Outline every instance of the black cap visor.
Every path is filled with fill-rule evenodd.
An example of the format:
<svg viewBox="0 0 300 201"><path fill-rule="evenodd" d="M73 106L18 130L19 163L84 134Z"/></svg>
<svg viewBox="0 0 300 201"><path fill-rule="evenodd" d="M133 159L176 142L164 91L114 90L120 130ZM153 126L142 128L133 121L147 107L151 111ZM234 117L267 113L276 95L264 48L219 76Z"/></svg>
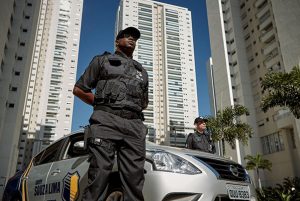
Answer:
<svg viewBox="0 0 300 201"><path fill-rule="evenodd" d="M128 34L130 35L136 39L139 39L140 37L140 32L137 28L133 27L127 27L129 28L125 28L125 29L120 31L117 36L116 39L117 40L124 37L126 35L124 34Z"/></svg>

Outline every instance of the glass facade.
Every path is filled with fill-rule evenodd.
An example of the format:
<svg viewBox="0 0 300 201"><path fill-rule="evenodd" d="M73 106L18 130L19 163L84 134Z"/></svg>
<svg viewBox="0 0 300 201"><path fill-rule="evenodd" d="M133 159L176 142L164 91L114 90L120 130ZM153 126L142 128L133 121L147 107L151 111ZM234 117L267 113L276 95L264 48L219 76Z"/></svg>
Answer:
<svg viewBox="0 0 300 201"><path fill-rule="evenodd" d="M180 44L179 31L179 22L178 11L169 9L165 9L165 13L166 41L166 54L167 80L168 102L169 124L171 126L175 126L177 134L184 132L184 121L183 98L182 83L181 60Z"/></svg>
<svg viewBox="0 0 300 201"><path fill-rule="evenodd" d="M147 108L144 112L145 120L145 122L149 128L153 128L154 126L154 113L153 96L154 98L153 89L153 42L152 11L152 6L150 5L145 4L141 3L138 3L138 28L141 32L141 36L139 40L138 41L138 61L141 63L148 73L149 79L149 104Z"/></svg>

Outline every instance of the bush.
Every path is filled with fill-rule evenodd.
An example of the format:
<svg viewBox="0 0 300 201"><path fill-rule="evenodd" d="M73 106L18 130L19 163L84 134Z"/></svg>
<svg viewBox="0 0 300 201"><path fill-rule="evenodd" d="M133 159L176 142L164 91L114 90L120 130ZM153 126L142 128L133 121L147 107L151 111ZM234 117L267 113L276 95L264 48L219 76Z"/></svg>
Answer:
<svg viewBox="0 0 300 201"><path fill-rule="evenodd" d="M261 189L256 188L257 197L259 201L300 201L300 178L296 177L294 178L285 178L282 184L278 184L277 183L275 187L264 187Z"/></svg>

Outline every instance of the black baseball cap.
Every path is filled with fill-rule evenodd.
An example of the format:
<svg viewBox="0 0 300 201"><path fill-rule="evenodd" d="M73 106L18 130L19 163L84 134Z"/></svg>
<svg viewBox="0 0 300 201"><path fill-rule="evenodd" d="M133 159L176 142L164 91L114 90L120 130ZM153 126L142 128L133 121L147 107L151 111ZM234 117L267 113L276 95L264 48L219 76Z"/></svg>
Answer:
<svg viewBox="0 0 300 201"><path fill-rule="evenodd" d="M200 122L206 122L209 120L201 116L200 116L198 117L194 120L194 124L196 124Z"/></svg>
<svg viewBox="0 0 300 201"><path fill-rule="evenodd" d="M137 28L133 27L128 27L120 31L119 32L117 36L116 35L116 40L117 40L124 37L124 34L129 34L133 36L134 38L139 39L141 34L140 35L140 31Z"/></svg>

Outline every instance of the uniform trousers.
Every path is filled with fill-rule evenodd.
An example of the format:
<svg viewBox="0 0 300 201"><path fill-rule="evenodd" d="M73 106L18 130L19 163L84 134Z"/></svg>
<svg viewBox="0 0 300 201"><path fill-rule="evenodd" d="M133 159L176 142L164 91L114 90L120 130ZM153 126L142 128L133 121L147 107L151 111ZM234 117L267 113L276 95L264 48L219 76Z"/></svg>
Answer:
<svg viewBox="0 0 300 201"><path fill-rule="evenodd" d="M144 181L145 146L146 127L140 119L127 119L102 111L95 111L90 119L90 133L88 137L88 145L90 166L88 172L88 185L84 192L83 197L83 201L96 201L103 200L105 196L104 194L109 182L109 176L114 165L115 155L117 156L117 162L120 179L125 201L142 201L144 200L142 192Z"/></svg>

